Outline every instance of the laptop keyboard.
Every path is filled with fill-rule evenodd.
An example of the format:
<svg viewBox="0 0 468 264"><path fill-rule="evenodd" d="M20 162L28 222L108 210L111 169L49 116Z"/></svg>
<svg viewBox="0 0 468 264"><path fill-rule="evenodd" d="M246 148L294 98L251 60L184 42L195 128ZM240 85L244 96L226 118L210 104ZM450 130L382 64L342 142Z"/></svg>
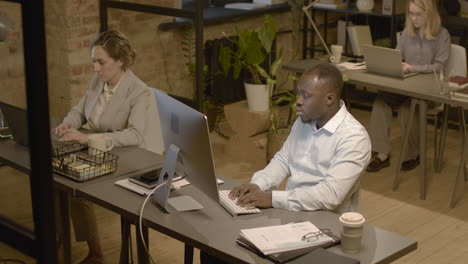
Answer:
<svg viewBox="0 0 468 264"><path fill-rule="evenodd" d="M220 190L219 193L219 197L221 205L229 212L233 215L246 214L260 213L262 211L261 210L255 207L242 207L236 204L237 199L233 200L232 201L229 197L230 190Z"/></svg>

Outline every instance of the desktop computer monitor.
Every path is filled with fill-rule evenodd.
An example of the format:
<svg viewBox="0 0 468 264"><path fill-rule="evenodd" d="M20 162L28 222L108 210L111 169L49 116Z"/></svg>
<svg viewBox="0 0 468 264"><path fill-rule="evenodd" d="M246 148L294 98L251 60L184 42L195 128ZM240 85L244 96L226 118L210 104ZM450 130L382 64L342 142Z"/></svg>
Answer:
<svg viewBox="0 0 468 264"><path fill-rule="evenodd" d="M166 94L156 89L154 91L159 112L162 132L166 153L166 158L163 169L159 178L162 182L166 173L174 172L177 161L182 165L189 182L198 189L210 198L218 202L218 191L211 145L207 121L206 116ZM200 204L196 205L196 200L193 207L189 204L194 202L193 198L183 199L177 197L173 198L169 198L170 185L162 188L161 191L157 190L153 198L164 208L169 212L174 211L181 211L198 209L202 208ZM168 178L173 178L169 174Z"/></svg>

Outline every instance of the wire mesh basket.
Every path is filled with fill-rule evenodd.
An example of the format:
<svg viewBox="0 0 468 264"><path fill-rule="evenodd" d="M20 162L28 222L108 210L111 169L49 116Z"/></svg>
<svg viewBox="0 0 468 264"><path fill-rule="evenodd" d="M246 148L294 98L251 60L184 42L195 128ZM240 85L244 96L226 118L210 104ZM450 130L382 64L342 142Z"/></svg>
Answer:
<svg viewBox="0 0 468 264"><path fill-rule="evenodd" d="M67 177L80 182L89 180L115 171L117 167L118 156L110 153L76 143L70 144L54 147L52 151L52 168L54 172L61 174Z"/></svg>

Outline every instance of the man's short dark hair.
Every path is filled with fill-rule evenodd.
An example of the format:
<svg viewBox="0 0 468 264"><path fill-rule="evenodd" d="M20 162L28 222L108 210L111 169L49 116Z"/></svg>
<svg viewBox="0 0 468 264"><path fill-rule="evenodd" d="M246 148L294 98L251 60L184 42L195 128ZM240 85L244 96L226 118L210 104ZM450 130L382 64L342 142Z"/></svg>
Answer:
<svg viewBox="0 0 468 264"><path fill-rule="evenodd" d="M303 77L309 78L313 77L317 77L319 81L325 83L330 91L336 95L338 99L341 98L342 91L343 85L343 77L339 69L335 65L328 63L321 63L309 69L303 73Z"/></svg>

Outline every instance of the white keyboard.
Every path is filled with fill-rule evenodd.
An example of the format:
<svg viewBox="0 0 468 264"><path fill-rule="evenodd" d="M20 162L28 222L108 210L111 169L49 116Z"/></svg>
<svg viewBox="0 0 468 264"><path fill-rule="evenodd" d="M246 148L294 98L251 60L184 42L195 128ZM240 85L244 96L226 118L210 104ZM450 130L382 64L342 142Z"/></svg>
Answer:
<svg viewBox="0 0 468 264"><path fill-rule="evenodd" d="M243 207L236 205L236 203L237 199L233 200L232 201L229 197L230 190L220 190L219 193L219 200L221 205L233 216L243 214L251 214L258 213L262 212L258 208L254 207Z"/></svg>

